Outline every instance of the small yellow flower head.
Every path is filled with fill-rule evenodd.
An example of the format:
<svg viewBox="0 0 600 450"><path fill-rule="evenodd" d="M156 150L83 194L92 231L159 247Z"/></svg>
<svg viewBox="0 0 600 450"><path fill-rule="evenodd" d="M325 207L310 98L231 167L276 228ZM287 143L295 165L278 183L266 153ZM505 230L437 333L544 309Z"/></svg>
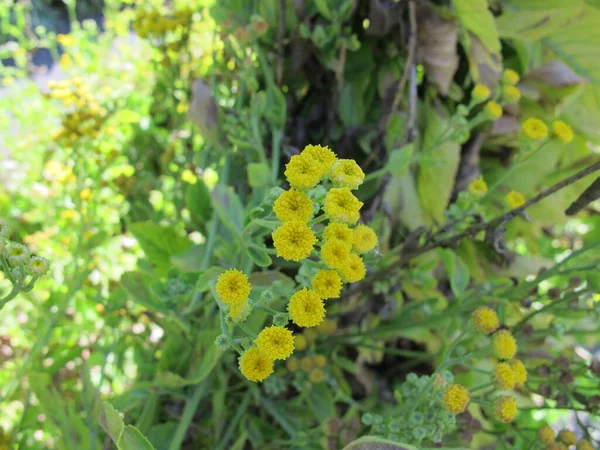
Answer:
<svg viewBox="0 0 600 450"><path fill-rule="evenodd" d="M494 334L493 338L493 342L494 350L495 354L499 359L508 360L512 359L515 355L517 351L517 345L516 341L512 335L509 330L501 330Z"/></svg>
<svg viewBox="0 0 600 450"><path fill-rule="evenodd" d="M332 270L319 270L312 281L312 287L319 297L323 299L339 298L342 286L342 280L336 271Z"/></svg>
<svg viewBox="0 0 600 450"><path fill-rule="evenodd" d="M574 134L572 129L569 125L564 122L560 120L557 120L552 123L552 132L553 136L557 138L564 143L569 143L573 140Z"/></svg>
<svg viewBox="0 0 600 450"><path fill-rule="evenodd" d="M294 336L294 344L295 348L299 351L305 350L306 349L308 344L307 341L306 337L302 334L298 334Z"/></svg>
<svg viewBox="0 0 600 450"><path fill-rule="evenodd" d="M547 425L546 425L539 427L538 434L539 439L543 444L547 445L551 445L554 441L555 437L555 433L553 429Z"/></svg>
<svg viewBox="0 0 600 450"><path fill-rule="evenodd" d="M309 381L312 383L320 383L324 381L325 379L325 374L322 369L316 368L310 372L309 377Z"/></svg>
<svg viewBox="0 0 600 450"><path fill-rule="evenodd" d="M28 268L28 272L32 275L38 277L45 275L49 269L49 263L47 259L37 256L33 256L29 261Z"/></svg>
<svg viewBox="0 0 600 450"><path fill-rule="evenodd" d="M242 306L250 294L252 287L246 275L242 272L236 269L230 269L220 275L215 286L218 296L225 304L230 306L234 305L238 306Z"/></svg>
<svg viewBox="0 0 600 450"><path fill-rule="evenodd" d="M291 157L284 173L288 181L292 187L303 190L305 189L309 189L317 185L323 176L322 168L316 160L310 158L305 155L296 155Z"/></svg>
<svg viewBox="0 0 600 450"><path fill-rule="evenodd" d="M495 384L499 389L504 390L512 390L515 385L515 376L511 367L508 363L501 362L496 365L494 372L494 380Z"/></svg>
<svg viewBox="0 0 600 450"><path fill-rule="evenodd" d="M307 328L309 329L305 329L303 334L309 344L310 342L311 344L315 342L319 334L317 328Z"/></svg>
<svg viewBox="0 0 600 450"><path fill-rule="evenodd" d="M248 380L256 382L262 381L273 373L274 365L274 361L256 347L252 347L244 352L239 359L239 367L242 373Z"/></svg>
<svg viewBox="0 0 600 450"><path fill-rule="evenodd" d="M283 192L281 194L274 203L273 210L278 219L284 222L289 221L296 221L306 223L310 217L313 211L313 204L309 197L304 193L295 189L291 189Z"/></svg>
<svg viewBox="0 0 600 450"><path fill-rule="evenodd" d="M337 324L336 320L330 319L326 319L317 327L317 331L322 334L327 335L333 335L337 330Z"/></svg>
<svg viewBox="0 0 600 450"><path fill-rule="evenodd" d="M558 441L568 446L573 445L575 445L577 441L577 438L575 433L567 429L564 429L560 430L557 436L557 441Z"/></svg>
<svg viewBox="0 0 600 450"><path fill-rule="evenodd" d="M90 188L85 188L80 191L80 199L84 201L89 201L92 197L92 192Z"/></svg>
<svg viewBox="0 0 600 450"><path fill-rule="evenodd" d="M480 103L486 100L490 97L491 93L490 89L485 85L481 84L476 84L473 89L471 94L474 101L478 103Z"/></svg>
<svg viewBox="0 0 600 450"><path fill-rule="evenodd" d="M313 359L315 366L321 368L325 367L326 363L326 359L324 355L323 355L317 354L319 355L315 355Z"/></svg>
<svg viewBox="0 0 600 450"><path fill-rule="evenodd" d="M287 260L295 261L299 261L309 256L317 240L312 229L304 223L297 221L290 221L283 224L272 233L273 244L277 251L277 256L281 257Z"/></svg>
<svg viewBox="0 0 600 450"><path fill-rule="evenodd" d="M298 358L291 356L286 362L286 367L288 371L292 372L296 372L300 367L300 362Z"/></svg>
<svg viewBox="0 0 600 450"><path fill-rule="evenodd" d="M568 448L565 444L558 442L554 442L548 446L546 450L568 450Z"/></svg>
<svg viewBox="0 0 600 450"><path fill-rule="evenodd" d="M20 265L24 263L29 259L30 253L29 248L24 245L20 244L13 243L5 248L5 255L13 265Z"/></svg>
<svg viewBox="0 0 600 450"><path fill-rule="evenodd" d="M238 304L234 303L229 305L228 304L229 316L235 323L239 323L245 321L249 315L252 309L250 304L246 299L242 303Z"/></svg>
<svg viewBox="0 0 600 450"><path fill-rule="evenodd" d="M528 118L522 125L522 129L526 136L532 140L536 140L545 139L548 135L548 130L547 126L544 122L539 119L535 118Z"/></svg>
<svg viewBox="0 0 600 450"><path fill-rule="evenodd" d="M324 147L320 145L307 145L302 152L301 155L317 162L321 170L321 173L324 175L330 172L332 167L337 162L337 157L333 151L326 146Z"/></svg>
<svg viewBox="0 0 600 450"><path fill-rule="evenodd" d="M487 183L483 180L483 177L479 176L481 177L479 177L475 179L469 184L468 189L471 194L477 197L483 196L487 191L488 189Z"/></svg>
<svg viewBox="0 0 600 450"><path fill-rule="evenodd" d="M502 107L496 102L492 100L492 101L488 102L485 107L484 110L485 117L490 120L494 121L498 119L502 116L503 112Z"/></svg>
<svg viewBox="0 0 600 450"><path fill-rule="evenodd" d="M300 365L301 369L305 372L310 372L314 367L314 362L312 358L308 356L306 356L300 361Z"/></svg>
<svg viewBox="0 0 600 450"><path fill-rule="evenodd" d="M594 448L591 443L587 440L585 439L583 439L578 442L577 441L576 448L578 450L594 450Z"/></svg>
<svg viewBox="0 0 600 450"><path fill-rule="evenodd" d="M517 359L515 359L510 361L510 365L512 370L514 374L515 381L515 385L519 387L523 386L527 381L528 375L527 370L523 362Z"/></svg>
<svg viewBox="0 0 600 450"><path fill-rule="evenodd" d="M357 189L363 182L365 175L360 167L353 159L343 159L337 161L333 167L331 176L331 180L337 187L346 187L352 190Z"/></svg>
<svg viewBox="0 0 600 450"><path fill-rule="evenodd" d="M366 274L366 268L363 260L358 254L353 253L349 256L348 260L339 270L344 281L351 283L357 282L365 278Z"/></svg>
<svg viewBox="0 0 600 450"><path fill-rule="evenodd" d="M509 104L516 103L520 100L521 96L521 92L520 91L517 87L508 85L503 87L502 92L502 98L505 102Z"/></svg>
<svg viewBox="0 0 600 450"><path fill-rule="evenodd" d="M326 241L337 239L342 241L348 244L353 245L355 236L353 230L345 224L341 223L331 222L325 227L323 236Z"/></svg>
<svg viewBox="0 0 600 450"><path fill-rule="evenodd" d="M354 230L354 244L353 249L358 253L365 253L369 251L374 249L378 244L378 237L373 229L365 225L358 225Z"/></svg>
<svg viewBox="0 0 600 450"><path fill-rule="evenodd" d="M345 242L337 239L328 241L321 247L321 257L324 263L329 267L333 269L339 269L348 263L351 252L351 246Z"/></svg>
<svg viewBox="0 0 600 450"><path fill-rule="evenodd" d="M75 40L71 35L67 34L58 34L56 37L56 41L60 44L66 47L74 45L76 41Z"/></svg>
<svg viewBox="0 0 600 450"><path fill-rule="evenodd" d="M495 410L497 419L504 423L510 423L515 417L518 410L516 401L513 397L507 396L502 396L497 399L495 405Z"/></svg>
<svg viewBox="0 0 600 450"><path fill-rule="evenodd" d="M342 188L332 188L327 194L324 203L323 209L332 221L353 224L357 222L359 218L359 211L363 204L352 193L349 188L344 187Z"/></svg>
<svg viewBox="0 0 600 450"><path fill-rule="evenodd" d="M500 325L498 317L495 311L488 307L481 306L474 311L472 315L472 319L475 326L478 330L486 334L489 334L497 330Z"/></svg>
<svg viewBox="0 0 600 450"><path fill-rule="evenodd" d="M294 338L291 331L284 327L276 326L271 326L262 330L254 342L261 351L273 360L284 360L290 357L294 350Z"/></svg>
<svg viewBox="0 0 600 450"><path fill-rule="evenodd" d="M323 301L314 291L303 288L292 296L288 305L288 311L293 322L302 327L313 327L319 325L323 320L325 316L325 309Z"/></svg>
<svg viewBox="0 0 600 450"><path fill-rule="evenodd" d="M515 191L510 191L506 196L506 200L509 206L513 209L517 208L525 204L525 199L523 195L519 192Z"/></svg>
<svg viewBox="0 0 600 450"><path fill-rule="evenodd" d="M515 85L520 81L520 77L518 73L515 71L511 69L505 69L503 73L502 78L503 83L507 84L508 85Z"/></svg>
<svg viewBox="0 0 600 450"><path fill-rule="evenodd" d="M69 68L72 64L72 60L69 54L65 53L64 53L60 56L59 63L62 68Z"/></svg>
<svg viewBox="0 0 600 450"><path fill-rule="evenodd" d="M454 414L459 414L465 411L470 401L470 394L468 390L462 386L457 384L450 384L445 388L443 396L443 403L446 410Z"/></svg>

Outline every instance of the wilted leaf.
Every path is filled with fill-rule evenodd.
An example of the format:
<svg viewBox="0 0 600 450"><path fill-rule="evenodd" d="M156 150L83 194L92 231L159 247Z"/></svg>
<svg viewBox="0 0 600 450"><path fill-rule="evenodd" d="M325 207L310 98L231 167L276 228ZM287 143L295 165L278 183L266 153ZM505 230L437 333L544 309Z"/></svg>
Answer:
<svg viewBox="0 0 600 450"><path fill-rule="evenodd" d="M467 57L469 61L469 69L473 78L476 82L484 84L494 90L500 78L502 69L501 56L499 52L492 52L474 35L469 33L462 36L462 41L466 51Z"/></svg>
<svg viewBox="0 0 600 450"><path fill-rule="evenodd" d="M215 138L218 134L218 109L211 90L207 84L201 79L197 79L193 82L192 89L192 96L188 111L189 119L198 126L204 137Z"/></svg>
<svg viewBox="0 0 600 450"><path fill-rule="evenodd" d="M443 263L445 267L453 294L458 298L462 296L468 286L470 277L469 270L464 261L453 251L449 249L440 249L439 252Z"/></svg>
<svg viewBox="0 0 600 450"><path fill-rule="evenodd" d="M435 9L427 4L419 4L417 11L418 30L417 41L417 58L423 65L430 81L434 83L442 94L447 94L452 80L457 69L459 61L457 53L458 27L455 23L444 19L437 13Z"/></svg>
<svg viewBox="0 0 600 450"><path fill-rule="evenodd" d="M411 231L427 224L426 223L415 184L413 173L409 171L401 176L393 176L389 182L384 197L384 205L387 205L388 210L393 211L401 222Z"/></svg>
<svg viewBox="0 0 600 450"><path fill-rule="evenodd" d="M398 12L399 5L395 2L391 2L378 0L371 0L369 4L369 26L367 30L367 34L377 36L383 36L389 33L395 25L399 23L401 16Z"/></svg>
<svg viewBox="0 0 600 450"><path fill-rule="evenodd" d="M554 87L561 87L570 86L582 83L586 81L576 73L568 66L562 62L557 60L554 60L528 73L524 79L527 81L538 82Z"/></svg>
<svg viewBox="0 0 600 450"><path fill-rule="evenodd" d="M503 136L509 134L514 134L520 131L520 126L519 122L516 117L509 115L504 115L494 122L490 131L490 136Z"/></svg>

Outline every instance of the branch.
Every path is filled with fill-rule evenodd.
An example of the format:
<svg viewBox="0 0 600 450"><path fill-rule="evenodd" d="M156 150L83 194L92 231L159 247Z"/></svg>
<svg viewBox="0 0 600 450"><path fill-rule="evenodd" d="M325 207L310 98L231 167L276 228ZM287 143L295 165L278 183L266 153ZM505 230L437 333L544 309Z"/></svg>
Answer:
<svg viewBox="0 0 600 450"><path fill-rule="evenodd" d="M276 71L276 77L277 85L281 87L283 75L284 49L284 38L286 23L286 0L280 0L279 5L279 25L277 33L278 57Z"/></svg>

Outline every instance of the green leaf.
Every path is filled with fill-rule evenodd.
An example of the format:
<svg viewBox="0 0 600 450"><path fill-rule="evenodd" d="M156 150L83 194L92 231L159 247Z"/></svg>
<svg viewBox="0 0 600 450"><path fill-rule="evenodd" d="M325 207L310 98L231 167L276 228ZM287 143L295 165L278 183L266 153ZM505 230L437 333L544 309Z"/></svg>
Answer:
<svg viewBox="0 0 600 450"><path fill-rule="evenodd" d="M366 77L357 80L345 82L342 87L338 104L338 114L342 122L346 127L359 125L365 122L367 111L366 90L368 90L370 78Z"/></svg>
<svg viewBox="0 0 600 450"><path fill-rule="evenodd" d="M325 383L320 383L318 384L313 384L306 398L313 413L315 418L321 422L324 422L331 418L335 415L335 402L332 394L327 384Z"/></svg>
<svg viewBox="0 0 600 450"><path fill-rule="evenodd" d="M226 187L218 184L212 192L213 205L220 219L229 230L238 236L242 234L244 226L244 210L239 196L235 193L231 187Z"/></svg>
<svg viewBox="0 0 600 450"><path fill-rule="evenodd" d="M126 272L122 274L120 281L122 286L128 293L131 299L136 303L153 311L167 313L168 309L155 297L150 287L151 283L155 278L150 275L139 272Z"/></svg>
<svg viewBox="0 0 600 450"><path fill-rule="evenodd" d="M463 260L453 251L449 249L440 249L439 252L443 263L446 269L450 283L452 291L456 298L461 298L468 286L470 277L469 269Z"/></svg>
<svg viewBox="0 0 600 450"><path fill-rule="evenodd" d="M247 169L248 181L251 187L256 188L265 186L270 183L270 167L265 163L249 163Z"/></svg>
<svg viewBox="0 0 600 450"><path fill-rule="evenodd" d="M347 445L343 450L417 450L417 448L411 445L391 441L373 436L363 436L363 437Z"/></svg>
<svg viewBox="0 0 600 450"><path fill-rule="evenodd" d="M210 284L211 282L216 280L225 270L225 269L221 267L213 266L208 269L201 274L198 278L196 285L196 289L200 292L204 292L209 290Z"/></svg>
<svg viewBox="0 0 600 450"><path fill-rule="evenodd" d="M186 204L192 219L196 225L203 227L210 219L212 215L212 209L210 192L202 179L198 179L196 183L187 186L185 197Z"/></svg>
<svg viewBox="0 0 600 450"><path fill-rule="evenodd" d="M501 49L498 33L493 15L489 10L487 0L453 0L456 10L457 15L464 26L479 38L489 51L495 53L499 53Z"/></svg>
<svg viewBox="0 0 600 450"><path fill-rule="evenodd" d="M333 14L329 6L328 1L329 0L314 0L315 5L320 14L324 17L329 20L333 20Z"/></svg>
<svg viewBox="0 0 600 450"><path fill-rule="evenodd" d="M124 429L119 440L117 444L119 450L155 450L151 443L142 434L138 429L131 425L127 425Z"/></svg>
<svg viewBox="0 0 600 450"><path fill-rule="evenodd" d="M252 246L247 246L246 251L248 255L252 260L256 264L260 267L267 267L272 264L272 260L270 256L267 251L267 247L263 244L253 244L261 247L259 248Z"/></svg>
<svg viewBox="0 0 600 450"><path fill-rule="evenodd" d="M403 176L393 176L388 184L384 197L384 201L405 226L412 231L427 224L424 215L416 188L413 174L408 170Z"/></svg>
<svg viewBox="0 0 600 450"><path fill-rule="evenodd" d="M395 175L400 176L404 175L408 169L411 162L414 150L414 144L410 143L400 148L392 150L389 156L388 161L386 165L386 170Z"/></svg>
<svg viewBox="0 0 600 450"><path fill-rule="evenodd" d="M114 408L111 404L107 402L103 402L99 418L99 424L115 443L119 441L124 429L124 423L120 415Z"/></svg>

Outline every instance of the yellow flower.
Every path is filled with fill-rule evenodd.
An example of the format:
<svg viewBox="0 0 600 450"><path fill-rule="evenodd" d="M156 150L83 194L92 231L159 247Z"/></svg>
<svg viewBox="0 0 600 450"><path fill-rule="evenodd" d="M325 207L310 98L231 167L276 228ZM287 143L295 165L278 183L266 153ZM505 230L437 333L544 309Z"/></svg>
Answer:
<svg viewBox="0 0 600 450"><path fill-rule="evenodd" d="M312 358L308 356L306 356L300 361L300 365L301 369L305 372L308 372L312 370L314 366L314 362Z"/></svg>
<svg viewBox="0 0 600 450"><path fill-rule="evenodd" d="M306 339L308 343L314 343L318 337L319 333L316 328L309 328L305 330L303 334Z"/></svg>
<svg viewBox="0 0 600 450"><path fill-rule="evenodd" d="M512 390L515 385L515 376L513 370L509 364L504 362L499 362L496 366L494 370L494 380L497 387L502 390Z"/></svg>
<svg viewBox="0 0 600 450"><path fill-rule="evenodd" d="M583 439L578 442L577 441L576 450L594 450L593 446L592 445L588 440L584 439Z"/></svg>
<svg viewBox="0 0 600 450"><path fill-rule="evenodd" d="M41 276L47 273L49 269L49 263L47 259L38 256L34 256L29 260L28 269L29 273L35 276Z"/></svg>
<svg viewBox="0 0 600 450"><path fill-rule="evenodd" d="M484 306L480 306L474 311L472 315L472 319L476 328L480 331L486 334L489 334L497 330L500 325L498 317L495 311L490 308Z"/></svg>
<svg viewBox="0 0 600 450"><path fill-rule="evenodd" d="M325 367L326 363L326 359L324 355L321 355L319 354L314 356L313 360L316 367L320 367L321 368Z"/></svg>
<svg viewBox="0 0 600 450"><path fill-rule="evenodd" d="M354 231L345 224L341 223L331 222L325 227L323 236L326 241L337 239L342 241L353 246L354 242Z"/></svg>
<svg viewBox="0 0 600 450"><path fill-rule="evenodd" d="M271 326L262 330L254 342L261 351L273 360L284 360L290 357L294 350L294 338L292 332L285 327L275 326Z"/></svg>
<svg viewBox="0 0 600 450"><path fill-rule="evenodd" d="M509 423L513 420L516 415L518 409L516 401L513 397L507 396L502 396L497 399L495 404L495 408L496 416L501 422L505 423Z"/></svg>
<svg viewBox="0 0 600 450"><path fill-rule="evenodd" d="M569 143L573 140L574 134L572 129L569 125L564 122L560 120L557 120L552 123L552 128L553 136L557 138L564 143Z"/></svg>
<svg viewBox="0 0 600 450"><path fill-rule="evenodd" d="M551 445L554 441L555 437L555 433L553 429L547 425L543 425L545 426L540 427L538 431L538 436L541 442L546 445Z"/></svg>
<svg viewBox="0 0 600 450"><path fill-rule="evenodd" d="M300 367L300 362L298 358L291 356L286 362L286 367L288 371L292 372L296 372Z"/></svg>
<svg viewBox="0 0 600 450"><path fill-rule="evenodd" d="M339 270L344 281L351 283L357 282L365 278L366 274L366 268L363 260L358 254L353 253L349 255L348 260Z"/></svg>
<svg viewBox="0 0 600 450"><path fill-rule="evenodd" d="M476 84L473 89L471 94L473 99L474 100L478 103L480 103L486 100L490 97L491 93L490 89L485 85L481 84Z"/></svg>
<svg viewBox="0 0 600 450"><path fill-rule="evenodd" d="M510 104L515 103L516 103L520 100L521 96L521 92L520 91L517 87L508 85L503 87L502 94L502 98L505 102Z"/></svg>
<svg viewBox="0 0 600 450"><path fill-rule="evenodd" d="M307 348L307 344L308 346L307 340L305 336L301 334L298 334L294 336L294 345L297 350L301 351Z"/></svg>
<svg viewBox="0 0 600 450"><path fill-rule="evenodd" d="M526 136L531 139L536 140L545 139L548 135L548 128L544 122L536 118L528 118L522 125L522 129Z"/></svg>
<svg viewBox="0 0 600 450"><path fill-rule="evenodd" d="M323 299L339 298L342 286L342 280L336 271L332 270L319 270L312 280L312 287L319 297Z"/></svg>
<svg viewBox="0 0 600 450"><path fill-rule="evenodd" d="M326 242L321 248L321 257L324 263L330 268L335 269L339 269L344 266L348 262L351 252L351 247L347 242L335 239Z"/></svg>
<svg viewBox="0 0 600 450"><path fill-rule="evenodd" d="M3 78L2 83L4 87L8 87L12 86L15 82L15 78L9 75L8 75Z"/></svg>
<svg viewBox="0 0 600 450"><path fill-rule="evenodd" d="M509 362L512 370L514 374L515 381L515 385L519 387L524 385L527 381L528 375L527 370L523 363L519 359L515 359Z"/></svg>
<svg viewBox="0 0 600 450"><path fill-rule="evenodd" d="M288 181L292 187L300 189L310 189L319 183L323 175L322 168L316 160L304 155L294 155L286 166L285 175Z"/></svg>
<svg viewBox="0 0 600 450"><path fill-rule="evenodd" d="M70 55L65 53L63 53L60 58L59 63L62 68L67 68L71 66L72 65L72 61Z"/></svg>
<svg viewBox="0 0 600 450"><path fill-rule="evenodd" d="M358 253L365 253L369 251L374 249L378 244L378 237L373 229L365 225L358 225L354 230L354 244L353 249Z"/></svg>
<svg viewBox="0 0 600 450"><path fill-rule="evenodd" d="M495 101L491 101L486 104L486 105L484 109L484 113L486 117L490 120L494 121L501 117L503 113L502 107L496 102Z"/></svg>
<svg viewBox="0 0 600 450"><path fill-rule="evenodd" d="M314 291L303 288L303 289L295 293L291 298L288 305L288 310L291 320L299 326L304 327L313 327L319 325L323 320L325 316L325 309L323 301Z"/></svg>
<svg viewBox="0 0 600 450"><path fill-rule="evenodd" d="M325 379L325 374L322 369L316 368L310 372L309 377L309 381L313 383L320 383L324 381Z"/></svg>
<svg viewBox="0 0 600 450"><path fill-rule="evenodd" d="M509 330L501 330L494 334L493 338L493 342L494 350L495 354L499 359L508 360L512 359L515 355L517 351L517 345L516 341L512 335Z"/></svg>
<svg viewBox="0 0 600 450"><path fill-rule="evenodd" d="M309 256L317 240L312 229L307 226L303 223L298 221L290 221L283 224L272 233L273 244L277 251L277 256L281 257L287 260L295 261L299 261Z"/></svg>
<svg viewBox="0 0 600 450"><path fill-rule="evenodd" d="M345 187L341 188L332 188L326 195L323 209L332 221L353 224L357 222L359 218L359 211L363 204L352 193L349 188Z"/></svg>
<svg viewBox="0 0 600 450"><path fill-rule="evenodd" d="M334 185L341 187L346 187L352 190L357 189L363 182L365 175L360 167L353 159L342 159L337 161L333 167L332 173L330 178Z"/></svg>
<svg viewBox="0 0 600 450"><path fill-rule="evenodd" d="M475 196L479 197L483 195L487 192L488 188L487 184L481 176L471 181L471 182L468 187L469 192Z"/></svg>
<svg viewBox="0 0 600 450"><path fill-rule="evenodd" d="M88 201L90 200L92 196L92 192L90 188L85 188L80 191L80 199L84 201Z"/></svg>
<svg viewBox="0 0 600 450"><path fill-rule="evenodd" d="M67 34L58 34L56 37L56 41L60 44L66 47L67 47L71 46L75 44L75 40L71 35Z"/></svg>
<svg viewBox="0 0 600 450"><path fill-rule="evenodd" d="M567 429L563 429L559 431L557 438L558 441L563 443L568 446L575 445L577 441L577 438L575 433Z"/></svg>
<svg viewBox="0 0 600 450"><path fill-rule="evenodd" d="M239 304L235 303L228 305L229 317L236 323L242 322L246 320L249 315L251 311L251 306L247 300L245 300Z"/></svg>
<svg viewBox="0 0 600 450"><path fill-rule="evenodd" d="M68 209L63 211L62 211L60 215L61 219L67 220L69 221L78 219L79 215L80 214L76 211L72 209Z"/></svg>
<svg viewBox="0 0 600 450"><path fill-rule="evenodd" d="M278 219L282 221L290 221L292 220L306 223L310 217L313 211L313 204L309 197L304 193L295 189L291 189L283 192L281 194L274 203L273 210Z"/></svg>
<svg viewBox="0 0 600 450"><path fill-rule="evenodd" d="M508 85L515 85L519 82L520 78L519 74L515 71L511 69L505 69L503 73L502 78L503 83L507 84Z"/></svg>
<svg viewBox="0 0 600 450"><path fill-rule="evenodd" d="M215 288L218 296L226 305L242 306L250 294L252 287L248 280L248 277L242 272L236 269L229 269L218 277Z"/></svg>
<svg viewBox="0 0 600 450"><path fill-rule="evenodd" d="M256 347L252 347L244 352L239 359L239 367L242 373L248 380L257 382L262 381L273 373L274 365L274 361Z"/></svg>
<svg viewBox="0 0 600 450"><path fill-rule="evenodd" d="M443 404L446 410L454 414L458 414L465 411L470 401L470 394L468 390L462 386L457 384L451 384L446 387L443 394Z"/></svg>
<svg viewBox="0 0 600 450"><path fill-rule="evenodd" d="M525 199L523 195L519 192L515 191L511 191L506 195L506 199L509 206L513 209L517 208L525 204Z"/></svg>
<svg viewBox="0 0 600 450"><path fill-rule="evenodd" d="M337 324L336 320L330 319L326 319L317 327L317 331L325 335L333 335L337 330Z"/></svg>
<svg viewBox="0 0 600 450"><path fill-rule="evenodd" d="M301 155L313 160L317 162L321 170L321 174L324 175L330 172L331 169L338 159L335 153L326 146L324 147L320 145L307 145L302 152Z"/></svg>

